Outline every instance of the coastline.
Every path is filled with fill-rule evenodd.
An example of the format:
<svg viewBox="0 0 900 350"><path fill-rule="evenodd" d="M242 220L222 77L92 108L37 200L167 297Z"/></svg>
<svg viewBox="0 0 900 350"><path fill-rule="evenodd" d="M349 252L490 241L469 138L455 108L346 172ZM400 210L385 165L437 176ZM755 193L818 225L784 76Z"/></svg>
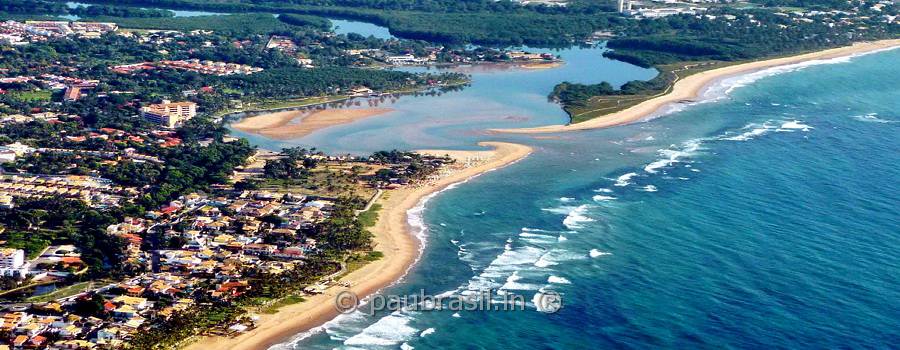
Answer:
<svg viewBox="0 0 900 350"><path fill-rule="evenodd" d="M551 125L528 128L490 129L491 132L526 134L549 133L575 131L610 127L633 123L644 119L671 104L687 100L692 101L699 97L705 89L721 79L754 72L765 69L817 60L831 59L873 52L893 48L900 46L900 39L891 39L872 42L862 42L847 46L792 56L756 61L714 69L697 73L679 80L674 84L670 92L643 102L623 110L575 124L559 125Z"/></svg>
<svg viewBox="0 0 900 350"><path fill-rule="evenodd" d="M244 118L231 124L233 128L244 132L256 134L278 140L291 139L305 136L321 129L353 122L371 117L388 113L394 110L387 108L366 108L364 109L325 109L312 111L296 110L273 112Z"/></svg>
<svg viewBox="0 0 900 350"><path fill-rule="evenodd" d="M383 252L384 257L346 275L339 281L350 283L350 288L333 285L322 294L307 297L304 302L283 307L275 314L260 316L257 328L235 338L215 337L205 337L185 347L190 350L213 349L250 350L264 349L286 341L299 333L313 329L336 317L338 313L334 306L334 297L342 291L349 289L361 299L391 285L403 277L419 257L422 242L413 236L408 218L409 213L439 191L484 173L513 163L529 155L534 149L524 145L501 142L480 142L479 146L493 148L489 150L473 151L420 150L416 152L435 155L449 155L457 160L457 166L442 172L438 177L418 186L410 186L387 192L377 202L382 205L376 224L371 230L374 235L375 250Z"/></svg>

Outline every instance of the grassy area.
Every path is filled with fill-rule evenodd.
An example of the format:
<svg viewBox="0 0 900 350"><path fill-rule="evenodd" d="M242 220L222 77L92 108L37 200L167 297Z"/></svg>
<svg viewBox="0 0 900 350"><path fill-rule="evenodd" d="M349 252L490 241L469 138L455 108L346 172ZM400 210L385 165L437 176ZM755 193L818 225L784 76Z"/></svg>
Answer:
<svg viewBox="0 0 900 350"><path fill-rule="evenodd" d="M371 227L375 225L378 217L378 213L382 208L382 204L375 203L367 210L363 212L358 215L358 219L363 226L364 227Z"/></svg>
<svg viewBox="0 0 900 350"><path fill-rule="evenodd" d="M269 314L273 314L277 313L280 308L305 301L305 298L295 295L290 295L283 298L262 309L260 313Z"/></svg>
<svg viewBox="0 0 900 350"><path fill-rule="evenodd" d="M361 268L369 263L382 259L385 255L379 251L371 251L364 254L355 254L349 257L346 262L346 270L336 278L339 279Z"/></svg>
<svg viewBox="0 0 900 350"><path fill-rule="evenodd" d="M81 282L65 287L56 290L50 293L32 297L25 299L29 302L37 303L46 302L61 298L72 296L91 288L96 283L93 281L89 281L87 282Z"/></svg>
<svg viewBox="0 0 900 350"><path fill-rule="evenodd" d="M600 117L626 109L646 101L670 93L675 81L697 73L738 63L738 62L706 61L702 62L678 63L673 64L663 65L657 67L663 75L673 75L678 78L673 80L663 91L650 91L646 94L628 95L618 95L596 96L589 98L582 106L567 106L564 108L570 116L572 124L578 123Z"/></svg>
<svg viewBox="0 0 900 350"><path fill-rule="evenodd" d="M51 101L53 92L49 90L34 90L32 91L11 91L9 94L14 98L21 101L28 102L46 102Z"/></svg>

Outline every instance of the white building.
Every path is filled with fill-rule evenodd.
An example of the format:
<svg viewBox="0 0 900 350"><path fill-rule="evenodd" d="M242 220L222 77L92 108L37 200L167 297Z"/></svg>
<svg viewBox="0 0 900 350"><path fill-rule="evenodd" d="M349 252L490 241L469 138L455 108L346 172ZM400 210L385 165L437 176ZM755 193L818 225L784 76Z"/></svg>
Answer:
<svg viewBox="0 0 900 350"><path fill-rule="evenodd" d="M0 248L0 273L4 276L12 276L16 277L25 276L27 272L27 265L25 261L25 255L24 250L20 249L6 248Z"/></svg>
<svg viewBox="0 0 900 350"><path fill-rule="evenodd" d="M173 103L169 101L165 101L159 104L154 104L141 108L140 112L142 117L151 122L169 128L174 128L193 118L196 114L196 108L197 104L193 102L177 102Z"/></svg>

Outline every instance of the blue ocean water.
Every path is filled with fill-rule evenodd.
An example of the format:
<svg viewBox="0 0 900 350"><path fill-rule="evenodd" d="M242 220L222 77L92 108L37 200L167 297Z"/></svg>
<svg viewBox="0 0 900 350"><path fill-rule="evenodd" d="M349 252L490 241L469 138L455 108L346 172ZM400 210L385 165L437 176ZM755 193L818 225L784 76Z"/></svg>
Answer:
<svg viewBox="0 0 900 350"><path fill-rule="evenodd" d="M518 163L473 179L429 200L420 218L427 239L422 258L402 282L385 290L388 294L463 294L467 290L493 288L530 297L542 290L561 293L564 307L556 314L539 313L531 305L523 312L400 311L369 316L360 313L348 314L276 348L451 349L749 348L895 348L900 342L900 191L900 49L865 56L759 73L728 80L706 93L713 101L687 106L663 117L627 126L540 138L470 133L459 137L455 147L471 146L473 140L505 140L535 145L536 153ZM395 145L418 145L434 138L438 146L448 146L457 124L444 128L435 124L415 143L400 138ZM348 149L391 145L388 136L359 145L334 147ZM477 111L494 98L480 89L484 103L467 105ZM542 119L535 113L525 113L531 122L552 121L558 114ZM428 124L427 116L411 123ZM347 135L364 132L348 127ZM479 120L487 124L499 123L491 118Z"/></svg>

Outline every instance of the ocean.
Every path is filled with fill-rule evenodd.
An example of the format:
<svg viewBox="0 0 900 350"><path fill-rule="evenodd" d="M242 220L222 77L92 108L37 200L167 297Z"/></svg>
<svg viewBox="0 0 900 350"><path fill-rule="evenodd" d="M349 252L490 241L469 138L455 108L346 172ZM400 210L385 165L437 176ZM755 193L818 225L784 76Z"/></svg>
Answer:
<svg viewBox="0 0 900 350"><path fill-rule="evenodd" d="M253 138L260 146L317 145L324 150L360 153L386 148L472 148L477 140L498 140L531 144L536 152L518 163L475 178L435 196L410 218L426 240L421 259L403 280L383 291L388 294L460 295L486 288L527 297L525 311L394 311L369 316L361 312L344 315L315 330L301 334L275 349L398 349L797 348L895 348L900 342L900 177L900 50L776 69L729 79L706 91L704 102L676 106L655 119L620 127L535 138L527 135L491 135L478 131L490 127L529 126L562 122L565 115L546 99L554 78L619 84L653 75L650 71L603 59L596 48L559 51L568 64L559 70L478 72L470 88L433 97L402 97L391 104L398 112L283 143ZM532 297L543 290L560 293L563 307L556 313L536 312Z"/></svg>

